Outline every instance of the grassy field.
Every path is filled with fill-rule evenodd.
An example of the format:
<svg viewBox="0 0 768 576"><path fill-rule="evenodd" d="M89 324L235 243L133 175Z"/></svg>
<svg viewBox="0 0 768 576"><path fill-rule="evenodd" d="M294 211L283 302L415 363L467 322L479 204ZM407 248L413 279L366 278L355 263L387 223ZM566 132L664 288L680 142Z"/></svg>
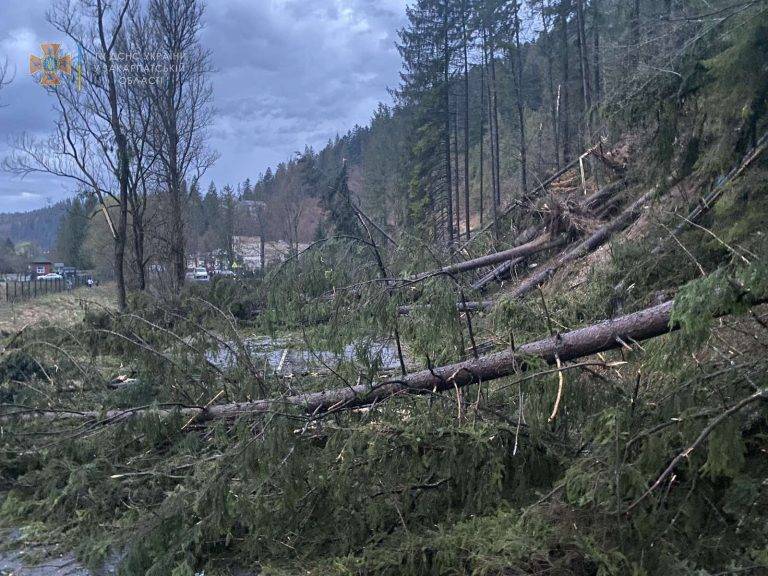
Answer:
<svg viewBox="0 0 768 576"><path fill-rule="evenodd" d="M21 329L26 326L44 322L50 322L59 325L67 325L72 324L80 320L86 307L90 304L96 306L115 307L114 286L111 282L97 287L89 288L83 287L68 292L46 295L35 299L19 302L0 302L0 333L11 333Z"/></svg>

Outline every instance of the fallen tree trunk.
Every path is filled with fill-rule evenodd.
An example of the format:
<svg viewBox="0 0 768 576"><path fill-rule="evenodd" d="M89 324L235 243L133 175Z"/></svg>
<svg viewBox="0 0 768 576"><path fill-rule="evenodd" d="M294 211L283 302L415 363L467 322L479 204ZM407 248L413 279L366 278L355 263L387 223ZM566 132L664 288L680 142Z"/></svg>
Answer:
<svg viewBox="0 0 768 576"><path fill-rule="evenodd" d="M506 262L495 268L471 284L473 289L482 292L490 284L497 281L502 281L510 277L512 269L517 265L523 262L524 258L517 258L517 259Z"/></svg>
<svg viewBox="0 0 768 576"><path fill-rule="evenodd" d="M510 273L513 268L524 260L524 258L518 258L503 263L491 271L471 284L472 288L479 291L482 291L491 283L504 280L510 277ZM617 193L627 188L629 183L627 179L622 179L604 187L599 191L587 198L582 204L584 210L593 210L601 206L602 201L608 200L617 195Z"/></svg>
<svg viewBox="0 0 768 576"><path fill-rule="evenodd" d="M519 257L501 264L471 284L471 287L475 290L481 291L489 284L495 280L500 281L505 278L514 267L524 261L526 257ZM519 234L515 239L514 244L520 244L531 240L544 231L544 226L531 226Z"/></svg>
<svg viewBox="0 0 768 576"><path fill-rule="evenodd" d="M554 173L536 186L521 199L513 201L498 214L496 218L502 218L511 213L513 209L522 205L540 192L546 190L550 185L561 177L566 173L580 164L580 161L588 155L596 153L599 144L589 149L580 156L576 156L573 160ZM461 252L485 232L494 226L493 220L475 232L473 237L457 248L456 252ZM597 154L597 157L612 169L618 172L623 172L624 168L610 161L605 155Z"/></svg>
<svg viewBox="0 0 768 576"><path fill-rule="evenodd" d="M714 206L724 193L726 189L726 184L736 179L768 146L768 133L765 133L758 141L751 151L747 153L741 162L732 168L730 172L723 177L705 197L699 199L697 206L675 227L669 237L676 236L683 232L691 223L695 223L703 217ZM655 255L663 248L660 244L652 251Z"/></svg>
<svg viewBox="0 0 768 576"><path fill-rule="evenodd" d="M449 275L467 272L472 270L531 255L535 253L562 246L567 242L567 238L563 236L553 239L545 232L538 237L521 245L506 250L493 253L480 257L419 274L402 280L406 283L419 281L436 275Z"/></svg>
<svg viewBox="0 0 768 576"><path fill-rule="evenodd" d="M551 184L561 176L573 168L579 163L579 158L576 159L567 164L544 181L531 191L528 196L535 194L540 191L545 190ZM486 232L493 227L495 221L491 221L479 230L472 237L459 247L458 252L462 251L484 232ZM524 203L522 200L515 200L498 214L497 218L502 218L506 216L516 208Z"/></svg>
<svg viewBox="0 0 768 576"><path fill-rule="evenodd" d="M612 198L622 191L629 187L629 185L635 180L628 178L624 178L612 183L606 185L593 194L587 197L583 203L583 208L590 210L594 210L603 208L603 202Z"/></svg>
<svg viewBox="0 0 768 576"><path fill-rule="evenodd" d="M565 252L556 258L554 262L531 275L515 288L510 294L513 299L521 298L545 282L561 267L582 257L595 250L606 242L616 233L624 229L639 216L639 212L652 198L656 194L656 189L652 189L629 206L618 216L613 220L600 228L573 248Z"/></svg>
<svg viewBox="0 0 768 576"><path fill-rule="evenodd" d="M579 164L579 159L578 157L537 185L526 197L527 198L539 192L544 190L553 182L559 178L564 174ZM467 241L457 249L457 252L461 252L483 233L491 229L495 225L492 219L490 222L475 232L471 239ZM497 215L497 218L502 218L509 214L513 209L522 205L524 200L514 200Z"/></svg>
<svg viewBox="0 0 768 576"><path fill-rule="evenodd" d="M146 407L128 410L78 412L28 409L12 415L6 414L0 420L7 423L19 419L67 419L90 420L97 424L107 424L123 420L140 413L151 413L165 415L180 414L191 419L227 419L249 414L268 412L284 406L300 407L306 412L313 415L338 409L369 405L399 394L426 394L443 391L500 378L530 369L529 358L538 358L550 364L569 361L624 346L626 342L641 341L676 330L679 326L670 324L673 300L640 311L593 325L525 344L516 349L508 349L477 358L411 374L375 384L362 384L317 392L301 394L279 399L195 407ZM762 302L751 301L752 306Z"/></svg>
<svg viewBox="0 0 768 576"><path fill-rule="evenodd" d="M733 166L729 172L719 180L709 194L699 200L697 205L670 233L666 238L673 238L684 232L689 225L695 225L716 203L724 193L726 184L738 178L750 165L768 146L768 133L765 133L756 144L742 159L737 165ZM652 249L651 254L656 255L660 254L664 248L664 244L659 243ZM622 292L626 280L621 280L614 288L614 293Z"/></svg>
<svg viewBox="0 0 768 576"><path fill-rule="evenodd" d="M456 310L459 312L473 312L480 311L492 308L497 303L493 300L486 300L482 301L476 301L456 302ZM398 315L409 315L411 311L420 307L425 308L429 308L428 304L421 305L417 304L413 305L404 305L398 307Z"/></svg>

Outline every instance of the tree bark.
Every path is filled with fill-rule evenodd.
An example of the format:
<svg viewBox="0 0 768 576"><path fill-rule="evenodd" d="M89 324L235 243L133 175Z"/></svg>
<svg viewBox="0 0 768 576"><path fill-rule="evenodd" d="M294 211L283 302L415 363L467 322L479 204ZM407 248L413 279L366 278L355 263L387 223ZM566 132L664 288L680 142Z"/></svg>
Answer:
<svg viewBox="0 0 768 576"><path fill-rule="evenodd" d="M118 304L119 310L124 311L127 309L127 293L125 281L125 252L127 221L127 214L123 207L124 206L121 202L120 209L120 217L118 221L117 237L114 241L115 271L115 276L117 288ZM121 198L123 197L121 192Z"/></svg>
<svg viewBox="0 0 768 576"><path fill-rule="evenodd" d="M601 210L606 206L605 202L610 200L619 193L626 189L634 180L626 178L624 178L615 182L607 184L595 193L587 197L585 201L581 204L585 209L592 210Z"/></svg>
<svg viewBox="0 0 768 576"><path fill-rule="evenodd" d="M592 112L591 91L589 76L590 76L586 40L586 31L584 17L583 0L577 0L576 7L579 56L579 64L581 79L582 94L584 109L585 133L584 141L585 145L592 141L592 127L591 116Z"/></svg>
<svg viewBox="0 0 768 576"><path fill-rule="evenodd" d="M455 112L453 132L454 132L454 171L455 193L455 207L456 229L456 238L460 243L461 237L461 216L460 212L461 198L459 167L459 105L458 88L455 97Z"/></svg>
<svg viewBox="0 0 768 576"><path fill-rule="evenodd" d="M488 285L494 282L498 281L500 282L511 277L511 272L514 267L524 261L526 257L520 257L508 261L498 266L476 281L471 284L472 288L478 291L483 292Z"/></svg>
<svg viewBox="0 0 768 576"><path fill-rule="evenodd" d="M498 240L499 235L498 222L498 214L499 208L498 201L496 169L496 156L499 155L495 145L494 136L495 132L493 110L493 98L492 87L493 79L490 75L487 83L488 103L489 136L492 194L492 221L485 229L492 225L494 231L493 236L494 240ZM483 57L484 59L484 67L488 69L488 57L485 50L487 35L484 29L483 35L484 51ZM489 45L488 50L492 58L493 53Z"/></svg>
<svg viewBox="0 0 768 576"><path fill-rule="evenodd" d="M492 92L492 103L493 121L495 128L493 132L494 142L496 152L495 157L495 175L496 207L500 206L501 202L500 173L500 147L498 101L498 88L496 70L495 58L494 39L491 33L490 40L491 44L490 49L491 78Z"/></svg>
<svg viewBox="0 0 768 576"><path fill-rule="evenodd" d="M493 265L520 257L530 255L542 251L561 246L568 240L564 236L553 240L548 233L543 233L537 238L524 244L502 251L497 252L462 262L419 274L403 280L405 282L413 282L437 275L448 275L467 272L479 268Z"/></svg>
<svg viewBox="0 0 768 576"><path fill-rule="evenodd" d="M640 57L640 0L634 0L633 4L631 28L632 32L632 42L633 46L630 47L630 51L634 47L634 52L631 59L634 61L635 67L639 66L641 60Z"/></svg>
<svg viewBox="0 0 768 576"><path fill-rule="evenodd" d="M468 56L467 57L468 46L466 16L467 9L466 0L464 0L462 7L463 56L464 72L464 174L464 200L465 222L465 229L466 239L469 240L471 236L470 225L470 199L469 176L469 152L470 148L469 139L469 79Z"/></svg>
<svg viewBox="0 0 768 576"><path fill-rule="evenodd" d="M183 210L185 193L176 162L178 145L176 138L170 138L173 143L170 147L169 159L171 164L169 184L171 199L171 236L170 240L172 257L174 291L178 294L183 287L186 276L185 245L185 240Z"/></svg>
<svg viewBox="0 0 768 576"><path fill-rule="evenodd" d="M566 164L570 162L570 121L569 98L569 67L570 59L569 54L568 31L568 17L570 13L570 0L561 0L560 7L559 19L561 38L561 52L562 84L562 131L563 160Z"/></svg>
<svg viewBox="0 0 768 576"><path fill-rule="evenodd" d="M480 124L479 129L480 133L479 146L479 223L482 229L484 225L484 129L485 119L484 114L485 96L484 92L485 88L485 61L480 69Z"/></svg>
<svg viewBox="0 0 768 576"><path fill-rule="evenodd" d="M519 3L515 1L514 16L514 41L515 43L514 54L510 54L510 59L513 63L514 67L514 82L519 129L520 163L521 190L524 195L527 190L527 152L523 97L522 94L522 60L521 55L520 32Z"/></svg>
<svg viewBox="0 0 768 576"><path fill-rule="evenodd" d="M446 198L448 242L451 246L454 240L453 227L453 203L452 194L453 190L451 168L451 143L450 120L450 87L449 82L450 64L448 19L449 5L448 0L444 0L442 8L443 12L443 28L442 32L443 36L443 95L444 117L443 138L445 173L446 183Z"/></svg>
<svg viewBox="0 0 768 576"><path fill-rule="evenodd" d="M146 265L144 252L145 244L145 234L143 222L133 222L133 229L134 251L135 258L137 286L140 291L146 291Z"/></svg>
<svg viewBox="0 0 768 576"><path fill-rule="evenodd" d="M600 59L600 5L599 0L592 0L593 28L593 61L594 83L593 90L595 101L598 105L602 99Z"/></svg>
<svg viewBox="0 0 768 576"><path fill-rule="evenodd" d="M470 285L475 290L482 291L487 285L496 280L501 280L507 277L513 267L525 260L525 255L505 262L492 270L484 276ZM529 242L544 232L544 228L540 226L531 226L526 229L517 236L514 241L515 246Z"/></svg>
<svg viewBox="0 0 768 576"><path fill-rule="evenodd" d="M543 33L546 37L546 53L548 90L550 99L550 111L552 127L552 135L554 147L555 164L558 171L560 167L560 150L559 133L558 110L558 100L559 92L556 93L554 87L553 58L551 44L551 36L544 8L541 12L541 17L543 28Z"/></svg>

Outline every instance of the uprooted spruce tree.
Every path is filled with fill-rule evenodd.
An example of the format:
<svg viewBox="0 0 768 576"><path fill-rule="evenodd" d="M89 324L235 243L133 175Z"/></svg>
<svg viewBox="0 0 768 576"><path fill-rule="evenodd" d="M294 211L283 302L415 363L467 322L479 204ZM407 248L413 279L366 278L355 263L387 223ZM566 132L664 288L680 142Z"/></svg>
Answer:
<svg viewBox="0 0 768 576"><path fill-rule="evenodd" d="M53 542L55 552L71 550L88 566L117 565L120 575L265 574L451 575L761 574L768 572L768 369L768 194L768 68L768 5L764 2L549 1L475 2L413 2L398 46L405 64L396 107L379 109L370 125L287 164L247 193L250 200L272 190L269 209L280 224L300 221L279 199L307 196L323 213L315 239L300 250L293 234L288 255L258 274L187 286L178 298L134 292L124 312L83 300L83 317L74 324L36 323L3 338L0 360L0 523L31 541Z"/></svg>

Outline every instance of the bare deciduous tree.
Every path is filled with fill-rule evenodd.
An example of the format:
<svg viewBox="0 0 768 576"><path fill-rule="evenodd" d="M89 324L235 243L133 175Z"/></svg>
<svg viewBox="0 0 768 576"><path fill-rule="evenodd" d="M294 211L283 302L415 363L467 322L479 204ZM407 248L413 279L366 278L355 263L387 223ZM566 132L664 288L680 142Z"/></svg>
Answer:
<svg viewBox="0 0 768 576"><path fill-rule="evenodd" d="M152 123L152 105L143 90L129 90L128 109L129 142L132 167L128 190L128 199L133 240L134 262L134 269L138 289L144 291L147 286L146 268L149 260L146 254L146 240L147 214L150 192L156 179L151 172L158 158L148 140L149 133Z"/></svg>
<svg viewBox="0 0 768 576"><path fill-rule="evenodd" d="M168 241L174 290L179 291L184 282L186 269L184 219L184 211L188 198L188 192L215 160L216 154L207 149L204 130L211 124L213 110L211 106L212 92L208 77L211 71L210 52L200 45L198 36L202 27L203 5L199 0L151 0L146 16L136 15L133 19L135 33L136 53L144 67L144 87L152 107L154 130L149 135L157 160L156 173L161 192L168 203Z"/></svg>
<svg viewBox="0 0 768 576"><path fill-rule="evenodd" d="M10 84L13 78L9 76L8 67L8 63L7 58L0 65L0 90L1 90Z"/></svg>
<svg viewBox="0 0 768 576"><path fill-rule="evenodd" d="M123 33L131 0L110 3L103 0L61 0L54 3L47 17L53 26L73 41L86 56L87 65L82 68L83 80L77 84L64 78L58 85L46 88L55 99L55 107L59 115L52 136L42 140L26 135L16 138L14 154L6 160L6 166L16 174L46 173L70 179L98 198L112 235L114 252L114 267L119 308L125 309L127 301L124 267L128 213L128 193L130 177L130 155L124 122L125 96L119 80L120 70L115 58L118 40ZM109 211L114 209L119 213L116 220Z"/></svg>

